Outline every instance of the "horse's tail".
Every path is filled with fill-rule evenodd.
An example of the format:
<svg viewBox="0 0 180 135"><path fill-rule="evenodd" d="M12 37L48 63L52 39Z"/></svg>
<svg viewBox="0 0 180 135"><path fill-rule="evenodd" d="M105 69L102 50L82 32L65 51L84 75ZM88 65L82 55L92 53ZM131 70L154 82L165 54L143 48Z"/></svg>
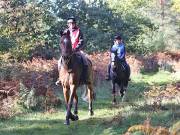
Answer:
<svg viewBox="0 0 180 135"><path fill-rule="evenodd" d="M87 57L88 65L92 67L92 63L90 59L88 58Z"/></svg>
<svg viewBox="0 0 180 135"><path fill-rule="evenodd" d="M84 91L81 97L83 101L88 102L88 86L86 85L84 90L82 91ZM96 95L95 91L93 91L93 95L91 96L93 96L93 100L96 100Z"/></svg>
<svg viewBox="0 0 180 135"><path fill-rule="evenodd" d="M96 93L93 88L92 95L92 99L95 100L96 100ZM88 97L88 86L86 86L86 91Z"/></svg>

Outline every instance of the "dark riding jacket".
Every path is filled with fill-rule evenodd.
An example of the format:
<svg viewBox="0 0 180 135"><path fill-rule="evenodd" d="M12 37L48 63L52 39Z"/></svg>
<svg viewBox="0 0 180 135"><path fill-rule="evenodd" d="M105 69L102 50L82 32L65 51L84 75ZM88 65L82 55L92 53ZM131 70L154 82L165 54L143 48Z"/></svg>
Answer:
<svg viewBox="0 0 180 135"><path fill-rule="evenodd" d="M125 53L126 55L125 47L124 43L119 43L121 44L114 44L111 49L110 52L111 50L111 60L114 61L115 55L116 54L117 54L117 58L118 57L120 61L125 61Z"/></svg>

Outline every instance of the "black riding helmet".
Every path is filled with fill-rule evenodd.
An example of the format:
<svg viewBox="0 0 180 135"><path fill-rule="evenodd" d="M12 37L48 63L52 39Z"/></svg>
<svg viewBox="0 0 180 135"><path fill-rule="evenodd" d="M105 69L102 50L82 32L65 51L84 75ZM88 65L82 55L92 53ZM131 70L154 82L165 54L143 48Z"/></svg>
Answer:
<svg viewBox="0 0 180 135"><path fill-rule="evenodd" d="M67 19L67 23L76 23L76 21L75 17L72 16Z"/></svg>
<svg viewBox="0 0 180 135"><path fill-rule="evenodd" d="M114 40L121 40L122 39L120 35L116 35L114 38Z"/></svg>

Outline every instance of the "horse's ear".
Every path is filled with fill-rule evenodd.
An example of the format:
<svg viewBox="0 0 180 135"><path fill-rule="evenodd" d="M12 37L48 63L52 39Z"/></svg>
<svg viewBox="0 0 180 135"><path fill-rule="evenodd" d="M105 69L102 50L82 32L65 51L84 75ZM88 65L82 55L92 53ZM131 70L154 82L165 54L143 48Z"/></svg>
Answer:
<svg viewBox="0 0 180 135"><path fill-rule="evenodd" d="M70 36L70 32L69 30L65 33L69 36Z"/></svg>
<svg viewBox="0 0 180 135"><path fill-rule="evenodd" d="M60 31L60 36L62 37L64 32L61 30Z"/></svg>

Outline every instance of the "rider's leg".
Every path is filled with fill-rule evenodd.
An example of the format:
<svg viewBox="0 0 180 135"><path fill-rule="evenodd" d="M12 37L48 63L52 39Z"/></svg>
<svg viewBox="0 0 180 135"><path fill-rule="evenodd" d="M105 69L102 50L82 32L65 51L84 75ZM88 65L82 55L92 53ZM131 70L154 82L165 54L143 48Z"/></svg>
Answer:
<svg viewBox="0 0 180 135"><path fill-rule="evenodd" d="M88 78L88 60L84 53L79 52L81 53L81 57L83 62L83 74L82 72L83 76L83 79L84 83L88 83L89 79Z"/></svg>
<svg viewBox="0 0 180 135"><path fill-rule="evenodd" d="M109 63L107 70L107 74L105 79L108 80L110 80L110 68L111 64Z"/></svg>
<svg viewBox="0 0 180 135"><path fill-rule="evenodd" d="M110 78L110 74L111 62L114 61L115 61L115 54L114 53L110 53L110 60L107 70L107 74L105 79L108 80L112 79Z"/></svg>
<svg viewBox="0 0 180 135"><path fill-rule="evenodd" d="M130 68L129 64L125 61L126 68L126 72L128 76L128 81L132 80L130 78Z"/></svg>
<svg viewBox="0 0 180 135"><path fill-rule="evenodd" d="M127 72L129 77L128 80L129 82L131 80L130 75L131 70L130 72L130 67L127 63Z"/></svg>

